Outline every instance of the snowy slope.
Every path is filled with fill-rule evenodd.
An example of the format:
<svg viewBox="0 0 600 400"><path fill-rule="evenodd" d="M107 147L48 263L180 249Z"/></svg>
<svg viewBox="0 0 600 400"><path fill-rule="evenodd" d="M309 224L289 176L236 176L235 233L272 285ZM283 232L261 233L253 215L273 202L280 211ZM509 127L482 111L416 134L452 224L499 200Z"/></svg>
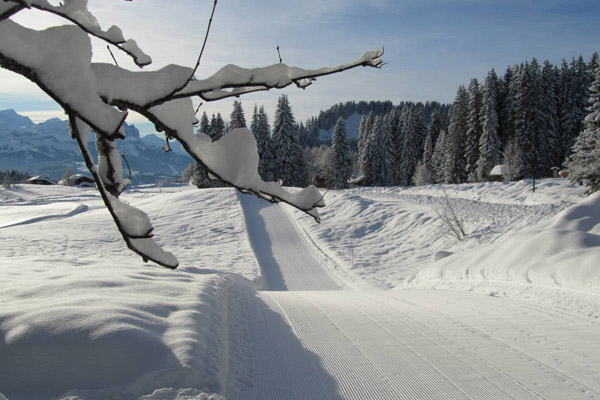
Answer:
<svg viewBox="0 0 600 400"><path fill-rule="evenodd" d="M196 388L215 392L222 389L228 372L237 361L229 361L228 332L228 316L235 318L235 310L229 309L228 300L233 285L256 285L260 280L260 272L247 239L242 212L231 189L200 191L186 187L148 188L123 194L124 199L151 213L163 244L177 252L183 266L175 271L145 264L126 250L108 214L94 190L59 187L20 185L10 190L0 189L0 269L2 276L0 288L0 392L10 399L48 399L68 391L86 399L129 399L152 393L154 389L173 387Z"/></svg>
<svg viewBox="0 0 600 400"><path fill-rule="evenodd" d="M420 270L414 277L411 286L431 286L433 281L454 281L457 285L483 282L515 282L523 284L568 289L600 295L600 193L597 193L564 210L552 218L508 233L492 244L480 246L454 255L438 261Z"/></svg>
<svg viewBox="0 0 600 400"><path fill-rule="evenodd" d="M364 188L327 192L322 225L287 207L276 207L228 189L195 190L187 186L143 187L126 192L122 198L153 215L159 242L179 256L181 265L175 272L145 264L126 250L95 190L21 185L10 190L0 189L0 370L0 393L11 399L203 399L208 392L226 394L232 399L334 398L600 398L598 362L600 300L595 261L599 259L600 196L581 200L583 189L552 179L539 182L535 195L526 182L445 186L445 190L467 228L468 239L460 243L442 231L433 209L441 203L442 188ZM279 272L282 288L302 291L256 292L270 285ZM326 277L336 286L370 289L366 291L332 290L304 291L329 288ZM442 250L456 254L434 262L433 255Z"/></svg>

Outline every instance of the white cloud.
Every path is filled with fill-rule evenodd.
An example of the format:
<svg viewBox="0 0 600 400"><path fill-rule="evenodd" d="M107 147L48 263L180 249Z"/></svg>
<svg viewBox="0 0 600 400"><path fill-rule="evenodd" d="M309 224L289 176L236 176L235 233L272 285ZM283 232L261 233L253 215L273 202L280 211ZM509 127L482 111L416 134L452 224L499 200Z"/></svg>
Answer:
<svg viewBox="0 0 600 400"><path fill-rule="evenodd" d="M62 120L67 120L67 117L62 109L56 109L54 110L37 110L33 111L25 110L16 110L18 114L28 117L35 123L40 123L52 118L58 118Z"/></svg>

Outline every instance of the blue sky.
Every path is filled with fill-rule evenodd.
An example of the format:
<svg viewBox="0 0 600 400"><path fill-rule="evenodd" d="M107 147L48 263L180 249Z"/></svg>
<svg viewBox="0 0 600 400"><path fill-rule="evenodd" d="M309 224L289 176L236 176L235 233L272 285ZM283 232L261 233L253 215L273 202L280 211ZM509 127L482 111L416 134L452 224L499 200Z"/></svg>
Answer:
<svg viewBox="0 0 600 400"><path fill-rule="evenodd" d="M385 67L380 70L363 68L321 78L306 90L291 88L243 97L242 101L248 118L254 103L264 104L271 117L280 92L288 94L297 120L303 120L340 101L355 100L391 100L396 103L403 100L452 102L458 85L475 77L481 80L492 67L503 72L507 66L535 57L557 63L563 58L582 55L587 59L600 48L600 1L516 0L497 1L479 0L305 0L301 1L249 0L219 1L208 44L198 76L207 76L229 62L249 68L277 63L276 45L280 46L284 63L311 68L351 61L364 51L385 46ZM202 41L212 0L181 0L170 2L151 0L127 2L120 0L89 0L90 6L103 26L115 24L122 28L126 37L135 38L143 49L154 58L153 69L172 63L192 66ZM0 71L0 109L13 108L39 121L52 116L62 117L60 109L44 94L26 80L7 71ZM14 19L33 28L41 28L48 24L46 15L36 11L24 11ZM201 106L208 113L220 112L225 116L230 115L232 99ZM94 46L94 59L111 62L103 44ZM131 120L144 132L152 132L152 126L133 114ZM119 62L133 68L124 55L117 55Z"/></svg>

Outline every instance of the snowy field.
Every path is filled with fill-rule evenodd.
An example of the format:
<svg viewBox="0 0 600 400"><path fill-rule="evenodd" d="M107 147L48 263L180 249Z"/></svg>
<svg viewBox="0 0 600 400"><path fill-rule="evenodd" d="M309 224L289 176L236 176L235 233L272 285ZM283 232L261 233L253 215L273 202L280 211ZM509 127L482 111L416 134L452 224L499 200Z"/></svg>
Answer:
<svg viewBox="0 0 600 400"><path fill-rule="evenodd" d="M130 190L121 198L152 215L158 242L177 255L182 265L175 272L144 262L127 250L95 190L24 185L0 190L0 399L215 399L366 398L600 398L600 323L600 195L583 198L583 190L559 179L538 181L536 193L531 192L530 182L452 185L444 188L468 236L461 242L443 230L435 211L443 202L443 187L397 188L360 188L326 193L321 225L288 207L277 207L228 189L195 190L189 187L149 187Z"/></svg>

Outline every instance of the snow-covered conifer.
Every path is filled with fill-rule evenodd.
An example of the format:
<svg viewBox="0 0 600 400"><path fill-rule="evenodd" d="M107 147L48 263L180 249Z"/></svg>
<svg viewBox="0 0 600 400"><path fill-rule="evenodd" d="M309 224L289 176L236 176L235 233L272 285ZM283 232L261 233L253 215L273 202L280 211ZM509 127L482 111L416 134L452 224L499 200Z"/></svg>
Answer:
<svg viewBox="0 0 600 400"><path fill-rule="evenodd" d="M233 108L232 112L230 116L229 129L230 130L238 128L247 128L246 121L244 111L242 107L241 100L235 100L233 104Z"/></svg>
<svg viewBox="0 0 600 400"><path fill-rule="evenodd" d="M370 112L367 117L363 117L359 130L358 151L359 173L363 177L363 181L367 182L370 176L369 157L368 158L369 151L370 139L373 128L375 117L373 112Z"/></svg>
<svg viewBox="0 0 600 400"><path fill-rule="evenodd" d="M460 85L454 102L450 112L450 122L445 144L446 152L446 158L444 170L444 183L461 183L466 182L466 174L464 152L464 144L466 132L468 128L468 115L469 95L464 85Z"/></svg>
<svg viewBox="0 0 600 400"><path fill-rule="evenodd" d="M345 123L343 117L340 117L335 126L332 139L331 152L331 160L330 164L332 184L333 188L340 189L348 187L348 179L350 178L351 170L350 147L347 137Z"/></svg>
<svg viewBox="0 0 600 400"><path fill-rule="evenodd" d="M272 137L273 163L274 178L283 180L284 184L289 186L298 185L303 176L302 167L296 164L301 158L301 149L297 141L297 127L287 95L283 95L279 98L275 114L275 120Z"/></svg>
<svg viewBox="0 0 600 400"><path fill-rule="evenodd" d="M44 0L0 2L0 66L29 79L58 103L67 113L72 136L76 141L103 201L128 247L147 261L152 261L169 268L177 268L178 262L174 255L163 250L152 237L153 227L147 215L140 210L120 201L119 196L128 187L129 179L124 180L120 154L117 149L117 139L124 139L126 133L122 127L129 110L134 110L150 121L168 137L180 141L184 149L214 177L243 191L269 200L289 203L318 219L317 207L323 206L322 197L313 186L291 194L276 184L268 184L258 177L254 140L250 131L243 128L234 129L226 139L212 142L203 134L194 135L195 113L191 97L198 97L205 101L215 101L252 92L286 87L292 84L302 88L309 85L318 77L360 66L381 67L383 51L368 51L352 62L334 67L311 70L279 64L250 70L229 64L212 75L201 80L196 77L197 69L171 65L158 70L131 71L114 64L92 62L91 36L105 42L129 56L140 67L151 64L152 59L138 47L135 40L126 39L120 27L114 26L107 30L102 28L84 0L49 2ZM53 15L69 21L69 25L55 25L43 31L30 29L9 17L30 11L33 7L44 16ZM99 156L97 166L88 148L90 127L96 134L96 143ZM216 135L220 136L225 127L217 122Z"/></svg>
<svg viewBox="0 0 600 400"><path fill-rule="evenodd" d="M499 127L498 129L501 149L503 150L509 140L514 134L514 95L515 97L514 88L514 78L516 67L508 67L503 77L502 84L499 88L499 92L500 104L498 104L499 112Z"/></svg>
<svg viewBox="0 0 600 400"><path fill-rule="evenodd" d="M259 173L262 178L266 180L272 180L272 175L271 171L272 155L270 129L267 116L263 106L261 106L259 110L255 103L251 124L251 130L256 140L258 153L260 158L259 165Z"/></svg>
<svg viewBox="0 0 600 400"><path fill-rule="evenodd" d="M539 104L542 119L541 140L546 143L544 147L546 152L543 156L541 168L548 172L553 167L560 167L562 150L561 149L559 131L558 97L557 93L558 77L556 68L547 60L544 63L541 74L541 96Z"/></svg>
<svg viewBox="0 0 600 400"><path fill-rule="evenodd" d="M477 179L477 161L479 158L479 143L482 132L482 126L480 121L482 97L480 87L477 79L472 79L469 86L469 101L467 121L467 129L465 139L465 166L467 178L469 182L475 182Z"/></svg>
<svg viewBox="0 0 600 400"><path fill-rule="evenodd" d="M200 122L199 132L206 135L209 135L210 129L210 123L207 115L204 111L201 117Z"/></svg>
<svg viewBox="0 0 600 400"><path fill-rule="evenodd" d="M422 108L415 107L411 107L407 121L404 125L403 144L400 154L401 158L401 162L400 185L408 185L412 184L412 180L417 164L422 157L424 141L426 134L426 127L424 123Z"/></svg>
<svg viewBox="0 0 600 400"><path fill-rule="evenodd" d="M373 125L369 136L367 160L368 164L368 181L370 185L377 186L384 186L385 182L387 165L387 152L385 146L385 133L384 133L382 116L379 115L374 117Z"/></svg>
<svg viewBox="0 0 600 400"><path fill-rule="evenodd" d="M487 76L483 87L481 116L482 134L479 141L479 156L477 162L477 171L476 169L477 180L482 181L487 180L492 169L500 160L500 145L498 133L499 124L498 123L497 106L496 101L498 94L498 82L494 69Z"/></svg>
<svg viewBox="0 0 600 400"><path fill-rule="evenodd" d="M583 181L588 188L587 193L600 191L600 67L596 67L595 79L592 84L590 90L589 104L588 113L584 121L585 129L577 138L572 150L572 153L567 163L567 167L569 171L569 178L574 182L578 182Z"/></svg>
<svg viewBox="0 0 600 400"><path fill-rule="evenodd" d="M434 183L443 183L445 179L446 153L446 137L447 135L445 130L442 130L435 144L434 149L432 160L433 171L432 176Z"/></svg>

